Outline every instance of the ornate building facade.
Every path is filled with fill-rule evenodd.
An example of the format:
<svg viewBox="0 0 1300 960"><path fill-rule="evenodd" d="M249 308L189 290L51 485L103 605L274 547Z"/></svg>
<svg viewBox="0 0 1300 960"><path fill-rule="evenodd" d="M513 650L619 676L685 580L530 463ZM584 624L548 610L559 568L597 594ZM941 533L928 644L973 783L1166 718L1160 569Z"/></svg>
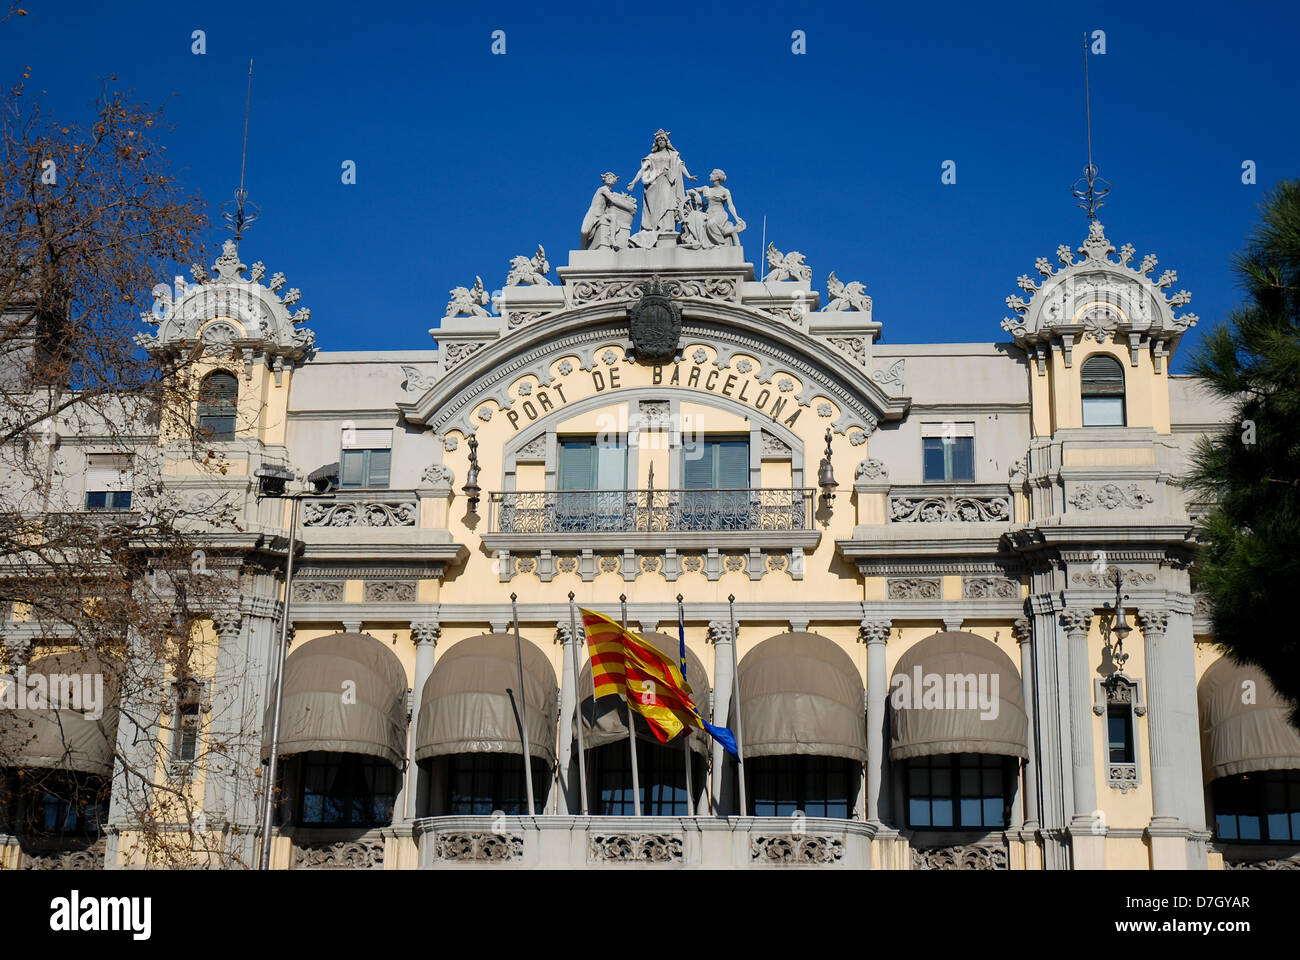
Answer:
<svg viewBox="0 0 1300 960"><path fill-rule="evenodd" d="M213 575L229 579L229 601L202 631L210 668L176 709L194 706L194 730L175 722L162 757L151 757L106 714L85 739L80 769L113 781L102 841L51 855L25 845L22 817L9 817L0 852L5 867L131 865L136 830L115 772L124 759L178 765L198 807L213 866L256 863L293 501L259 497L259 470L287 467L302 492L291 586L272 865L288 869L650 865L755 868L1005 869L1294 867L1300 844L1300 741L1264 678L1220 660L1189 577L1196 510L1177 483L1197 436L1220 429L1229 414L1168 365L1193 317L1174 274L1126 244L1117 251L1094 219L1080 247L1063 246L1021 276L995 343L889 344L863 285L828 276L824 298L802 256L769 247L757 272L739 244L745 227L720 169L698 190L665 133L640 167L641 203L607 176L554 280L545 252L512 260L503 290L456 287L429 351L331 352L306 329L298 292L229 243L141 341L156 357L193 356L200 384L194 407L224 468L206 471L160 428L158 481L201 510L226 506L232 517L203 531ZM636 721L640 817L635 814L626 716L620 703L592 702L590 669L571 629L571 601L620 618L675 657L680 595L688 677L703 713L741 733L745 770L709 740L661 745ZM90 509L111 509L89 437L66 476ZM527 810L520 714L526 715L535 809ZM40 625L9 623L33 639L24 662L40 663ZM231 748L203 755L202 742L220 736ZM21 762L67 764L48 749Z"/></svg>

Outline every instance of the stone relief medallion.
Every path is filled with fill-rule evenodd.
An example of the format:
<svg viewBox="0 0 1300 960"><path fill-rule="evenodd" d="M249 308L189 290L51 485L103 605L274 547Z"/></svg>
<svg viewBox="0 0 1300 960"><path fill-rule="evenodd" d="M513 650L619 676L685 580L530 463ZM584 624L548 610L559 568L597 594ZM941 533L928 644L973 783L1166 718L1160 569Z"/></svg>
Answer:
<svg viewBox="0 0 1300 960"><path fill-rule="evenodd" d="M674 359L678 350L682 326L681 308L670 300L657 276L643 288L642 297L627 308L629 327L629 335L633 344L633 359L646 364L662 364Z"/></svg>

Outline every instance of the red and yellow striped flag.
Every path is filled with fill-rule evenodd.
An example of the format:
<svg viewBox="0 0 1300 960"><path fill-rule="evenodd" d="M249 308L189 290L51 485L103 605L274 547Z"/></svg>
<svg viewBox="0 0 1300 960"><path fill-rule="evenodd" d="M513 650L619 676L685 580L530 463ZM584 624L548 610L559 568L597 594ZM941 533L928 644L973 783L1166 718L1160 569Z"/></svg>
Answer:
<svg viewBox="0 0 1300 960"><path fill-rule="evenodd" d="M618 623L594 611L581 609L591 662L595 698L619 693L626 699L630 708L640 714L660 742L669 742L685 729L709 729L693 702L690 688L677 665L638 634L623 629Z"/></svg>

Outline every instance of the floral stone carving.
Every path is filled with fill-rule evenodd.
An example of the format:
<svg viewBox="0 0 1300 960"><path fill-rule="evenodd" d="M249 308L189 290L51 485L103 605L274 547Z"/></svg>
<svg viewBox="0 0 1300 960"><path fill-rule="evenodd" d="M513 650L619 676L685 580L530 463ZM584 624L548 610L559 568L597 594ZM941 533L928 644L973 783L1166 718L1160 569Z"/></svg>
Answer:
<svg viewBox="0 0 1300 960"><path fill-rule="evenodd" d="M683 858L683 838L659 834L592 834L589 839L588 860L592 862L656 863L682 862Z"/></svg>

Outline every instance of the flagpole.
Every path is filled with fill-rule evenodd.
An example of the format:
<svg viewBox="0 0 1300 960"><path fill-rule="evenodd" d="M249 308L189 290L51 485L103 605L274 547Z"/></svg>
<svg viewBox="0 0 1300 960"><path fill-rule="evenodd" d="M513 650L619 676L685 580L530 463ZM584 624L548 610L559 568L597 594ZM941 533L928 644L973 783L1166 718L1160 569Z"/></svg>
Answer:
<svg viewBox="0 0 1300 960"><path fill-rule="evenodd" d="M692 730L688 727L683 730L683 741L685 764L685 783L687 802L687 815L692 816L696 815L692 778L691 750L689 740ZM683 678L685 682L687 669L685 653L683 594L677 594L679 638L680 666Z"/></svg>
<svg viewBox="0 0 1300 960"><path fill-rule="evenodd" d="M575 692L576 728L579 763L579 774L581 797L581 812L583 816L588 815L588 802L587 779L585 765L584 738L582 726L581 691L580 686ZM581 656L576 625L575 601L575 592L569 591L571 635L573 641L573 655L575 663L575 684L580 676ZM585 625L583 634L585 646Z"/></svg>
<svg viewBox="0 0 1300 960"><path fill-rule="evenodd" d="M741 816L747 816L747 803L743 753L742 711L739 694L740 690L738 670L738 642L734 609L734 594L728 596L729 605L732 655L732 700L735 712L735 735L738 765L738 778L740 809Z"/></svg>
<svg viewBox="0 0 1300 960"><path fill-rule="evenodd" d="M634 810L634 815L638 817L642 815L634 724L634 712L630 706L632 691L625 678L627 723L631 760L631 768ZM626 594L621 594L622 628L626 635L627 629L627 611Z"/></svg>
<svg viewBox="0 0 1300 960"><path fill-rule="evenodd" d="M522 662L521 641L517 608L517 594L511 593L515 643L519 682L518 705L519 711L527 803L527 816L535 816L534 790L531 769L531 755L527 728L526 699L524 691L524 676Z"/></svg>

